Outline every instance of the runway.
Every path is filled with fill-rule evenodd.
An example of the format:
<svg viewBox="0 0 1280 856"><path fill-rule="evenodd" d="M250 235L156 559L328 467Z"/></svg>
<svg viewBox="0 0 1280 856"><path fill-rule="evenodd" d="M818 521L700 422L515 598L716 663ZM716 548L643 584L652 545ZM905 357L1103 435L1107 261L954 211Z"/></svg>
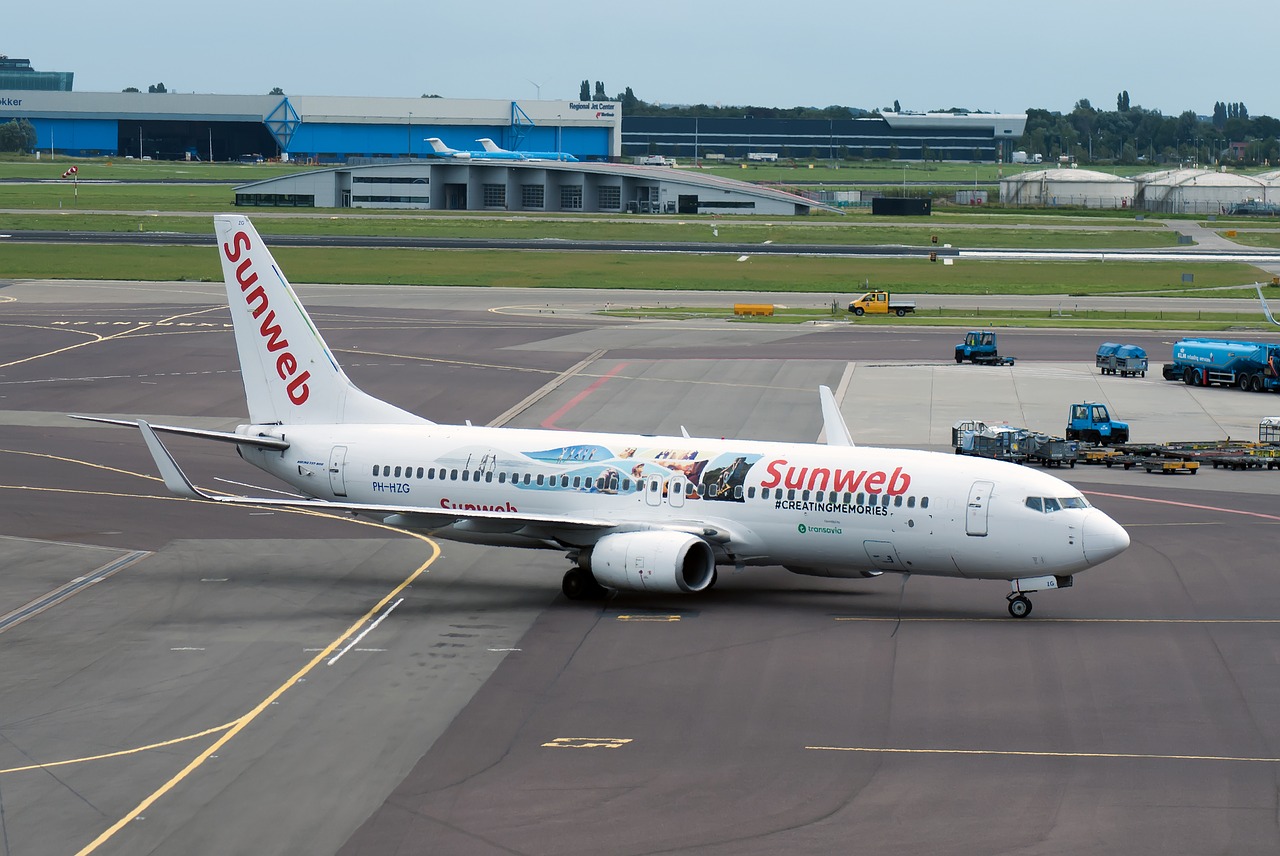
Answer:
<svg viewBox="0 0 1280 856"><path fill-rule="evenodd" d="M1275 801L1280 775L1280 603L1271 551L1280 517L1280 473L1208 470L1193 478L1080 467L1060 473L1129 529L1134 546L1064 591L1039 593L1031 620L1008 619L1001 584L931 579L822 580L770 569L726 573L706 597L617 596L600 608L565 601L559 592L562 556L435 543L350 520L193 504L165 492L136 431L67 421L65 413L142 415L160 422L224 429L241 419L245 405L219 285L166 283L75 287L24 283L0 291L0 434L0 830L5 854L83 853L480 854L656 853L1274 853L1280 844ZM451 289L298 288L353 381L373 394L439 421L811 440L821 429L815 386L831 385L857 442L948 449L950 423L964 415L1058 430L1071 400L1105 400L1141 439L1244 437L1276 409L1270 396L1097 375L1091 356L1102 335L1086 331L1000 333L1021 356L1014 368L955 366L949 355L957 331L609 320L577 311L513 312L510 293ZM276 487L224 447L175 437L170 447L198 485L234 493ZM1132 336L1158 360L1172 335Z"/></svg>

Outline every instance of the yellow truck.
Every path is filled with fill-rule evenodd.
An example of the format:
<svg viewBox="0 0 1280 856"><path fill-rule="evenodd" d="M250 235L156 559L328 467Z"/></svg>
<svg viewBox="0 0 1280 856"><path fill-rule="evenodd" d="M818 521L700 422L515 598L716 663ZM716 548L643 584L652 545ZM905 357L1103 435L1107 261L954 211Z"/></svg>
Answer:
<svg viewBox="0 0 1280 856"><path fill-rule="evenodd" d="M865 314L885 314L892 313L900 317L904 316L909 313L914 313L916 308L913 302L891 300L888 291L874 290L866 293L849 304L848 311L857 316L861 316Z"/></svg>

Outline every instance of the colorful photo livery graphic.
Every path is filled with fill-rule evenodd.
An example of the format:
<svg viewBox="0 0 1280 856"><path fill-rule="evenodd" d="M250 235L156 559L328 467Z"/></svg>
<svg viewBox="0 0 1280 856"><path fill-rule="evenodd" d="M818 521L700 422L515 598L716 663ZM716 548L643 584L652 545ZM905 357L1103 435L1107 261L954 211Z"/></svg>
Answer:
<svg viewBox="0 0 1280 856"><path fill-rule="evenodd" d="M595 444L581 444L507 455L484 448L460 448L442 460L470 473L478 480L499 478L517 490L574 490L586 493L614 494L637 491L637 484L653 479L662 479L665 491L673 476L681 476L688 483L682 494L688 499L736 502L745 502L745 486L753 469L760 469L758 484L765 489L898 495L908 492L912 477L900 467L888 471L798 466L784 459L763 460L760 454L730 451L712 452L695 449L622 447L615 449Z"/></svg>

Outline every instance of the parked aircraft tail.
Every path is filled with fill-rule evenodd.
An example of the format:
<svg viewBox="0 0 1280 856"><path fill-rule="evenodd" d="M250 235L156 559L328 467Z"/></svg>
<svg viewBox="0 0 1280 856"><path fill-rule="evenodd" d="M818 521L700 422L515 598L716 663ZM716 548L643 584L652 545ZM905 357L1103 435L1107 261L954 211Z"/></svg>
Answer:
<svg viewBox="0 0 1280 856"><path fill-rule="evenodd" d="M391 423L425 423L423 419L362 392L347 378L249 219L240 215L217 215L214 221L251 423L255 424Z"/></svg>

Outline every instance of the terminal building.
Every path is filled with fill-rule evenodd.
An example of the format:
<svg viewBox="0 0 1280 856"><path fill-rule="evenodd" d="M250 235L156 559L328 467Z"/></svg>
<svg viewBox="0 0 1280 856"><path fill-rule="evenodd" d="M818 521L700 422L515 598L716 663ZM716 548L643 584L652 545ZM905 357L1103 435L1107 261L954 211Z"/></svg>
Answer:
<svg viewBox="0 0 1280 856"><path fill-rule="evenodd" d="M748 116L738 118L626 117L622 127L622 152L623 156L660 155L691 159L849 159L936 160L969 162L1008 163L1026 126L1026 114L960 113L890 113L838 120L818 119L759 119Z"/></svg>

